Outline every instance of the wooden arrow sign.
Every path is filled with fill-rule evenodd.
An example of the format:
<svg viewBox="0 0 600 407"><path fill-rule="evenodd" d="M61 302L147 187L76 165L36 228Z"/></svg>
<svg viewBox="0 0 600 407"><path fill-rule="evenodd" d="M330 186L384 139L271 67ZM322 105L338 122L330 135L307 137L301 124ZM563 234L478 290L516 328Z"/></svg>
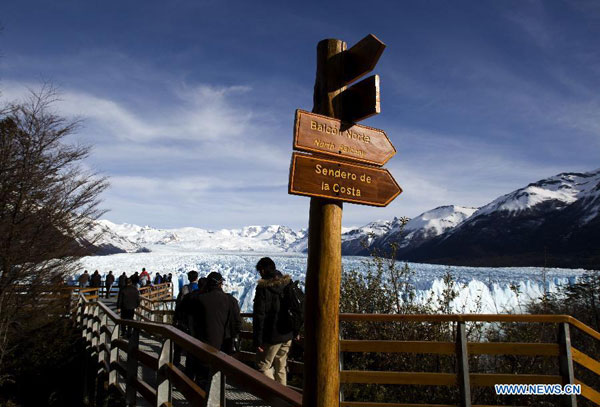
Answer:
<svg viewBox="0 0 600 407"><path fill-rule="evenodd" d="M290 178L288 190L289 194L320 197L379 207L387 206L402 190L391 175L388 170L338 161L318 158L306 154L293 153L290 171Z"/></svg>
<svg viewBox="0 0 600 407"><path fill-rule="evenodd" d="M385 48L385 44L371 33L364 38L348 50L343 52L343 61L344 67L343 82L342 87L358 79L373 70Z"/></svg>
<svg viewBox="0 0 600 407"><path fill-rule="evenodd" d="M341 107L342 119L349 122L356 122L380 113L379 75L374 75L365 79L346 89L340 93L334 98L333 103L335 104L339 103Z"/></svg>
<svg viewBox="0 0 600 407"><path fill-rule="evenodd" d="M379 166L383 165L396 154L396 150L384 131L366 126L350 123L345 123L340 120L298 109L296 112L294 130L294 141L293 148L298 150L318 153Z"/></svg>

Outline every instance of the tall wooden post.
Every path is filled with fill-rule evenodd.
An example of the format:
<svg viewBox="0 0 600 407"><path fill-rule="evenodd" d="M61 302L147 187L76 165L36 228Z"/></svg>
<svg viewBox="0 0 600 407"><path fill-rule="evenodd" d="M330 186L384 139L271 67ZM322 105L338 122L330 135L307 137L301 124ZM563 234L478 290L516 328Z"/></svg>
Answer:
<svg viewBox="0 0 600 407"><path fill-rule="evenodd" d="M573 363L571 347L570 330L568 323L561 323L559 326L558 338L559 346L559 371L562 378L562 385L571 384L575 384L575 380ZM577 407L577 400L576 395L563 395L560 399L560 405L567 407Z"/></svg>
<svg viewBox="0 0 600 407"><path fill-rule="evenodd" d="M305 317L305 349L303 407L328 407L339 406L339 306L341 275L341 236L342 202L318 198L311 198L309 220L308 253L306 281ZM317 47L317 68L314 92L314 103L313 112L336 118L342 117L340 98L333 99L346 88L339 86L343 73L341 53L346 49L346 42L334 39L320 41Z"/></svg>

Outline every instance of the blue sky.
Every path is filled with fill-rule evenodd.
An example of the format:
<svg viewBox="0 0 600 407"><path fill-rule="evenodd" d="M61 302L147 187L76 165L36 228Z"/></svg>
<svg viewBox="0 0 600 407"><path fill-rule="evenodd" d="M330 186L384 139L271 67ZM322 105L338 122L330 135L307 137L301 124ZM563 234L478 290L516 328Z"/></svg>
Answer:
<svg viewBox="0 0 600 407"><path fill-rule="evenodd" d="M287 195L294 110L312 108L316 44L323 38L339 38L352 45L371 32L388 45L374 71L381 76L381 114L362 123L385 130L399 153L385 165L405 191L385 209L345 203L343 224L350 227L402 215L412 217L442 204L479 206L534 181L565 171L588 171L600 167L600 1L582 1L365 1L322 2L194 1L19 1L0 3L0 101L16 100L48 81L59 88L62 101L54 106L63 115L85 119L74 140L95 146L86 166L110 178L111 187L103 196L103 207L111 210L104 217L115 222L165 227L193 226L214 229L278 223L296 228L307 227L309 198Z"/></svg>

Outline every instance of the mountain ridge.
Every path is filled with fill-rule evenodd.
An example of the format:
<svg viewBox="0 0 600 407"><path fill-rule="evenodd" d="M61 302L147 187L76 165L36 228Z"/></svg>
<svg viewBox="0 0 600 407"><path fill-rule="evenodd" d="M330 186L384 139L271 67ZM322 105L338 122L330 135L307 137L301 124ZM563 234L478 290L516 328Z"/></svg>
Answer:
<svg viewBox="0 0 600 407"><path fill-rule="evenodd" d="M479 208L451 205L445 205L427 211L408 221L396 217L391 220L380 220L342 233L342 254L347 255L368 255L375 250L385 254L393 243L397 248L396 254L399 259L419 262L462 265L503 266L596 267L600 258L600 200L600 169L588 172L566 172L534 182L502 196ZM274 253L307 252L307 231L303 229L297 231L283 225L250 226L234 229L209 230L191 227L175 229L160 229L129 224L118 225L107 220L98 220L98 229L105 232L105 237L98 246L105 249L100 254L143 251L241 251Z"/></svg>

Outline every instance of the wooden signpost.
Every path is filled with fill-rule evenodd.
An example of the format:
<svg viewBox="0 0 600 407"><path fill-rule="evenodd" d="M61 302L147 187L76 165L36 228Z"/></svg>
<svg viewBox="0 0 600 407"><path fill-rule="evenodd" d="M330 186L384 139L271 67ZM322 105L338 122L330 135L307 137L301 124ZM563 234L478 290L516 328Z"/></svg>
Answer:
<svg viewBox="0 0 600 407"><path fill-rule="evenodd" d="M388 170L384 169L348 163L327 159L318 158L302 154L293 153L289 187L289 193L294 194L344 200L348 202L383 207L388 205L402 191Z"/></svg>
<svg viewBox="0 0 600 407"><path fill-rule="evenodd" d="M351 122L359 121L380 113L379 75L374 75L344 90L334 98L334 103L344 106L340 118L346 121Z"/></svg>
<svg viewBox="0 0 600 407"><path fill-rule="evenodd" d="M342 54L344 61L343 60L344 69L341 86L344 86L357 80L373 70L385 48L385 44L372 34L369 34L348 50Z"/></svg>
<svg viewBox="0 0 600 407"><path fill-rule="evenodd" d="M380 166L384 165L397 152L384 131L358 124L350 123L297 109L294 128L294 138L293 149L322 154L344 159Z"/></svg>
<svg viewBox="0 0 600 407"><path fill-rule="evenodd" d="M311 196L309 222L307 271L306 276L303 407L327 407L340 406L339 347L339 303L341 276L341 225L343 201L376 206L385 206L401 193L401 189L388 171L378 167L383 165L397 152L383 131L354 123L380 112L379 77L374 75L347 88L347 85L373 70L386 45L372 35L368 35L347 51L345 42L333 39L323 40L317 45L317 70L315 83L313 113L297 110L294 131L294 148L313 155L293 153L290 169L289 194Z"/></svg>

